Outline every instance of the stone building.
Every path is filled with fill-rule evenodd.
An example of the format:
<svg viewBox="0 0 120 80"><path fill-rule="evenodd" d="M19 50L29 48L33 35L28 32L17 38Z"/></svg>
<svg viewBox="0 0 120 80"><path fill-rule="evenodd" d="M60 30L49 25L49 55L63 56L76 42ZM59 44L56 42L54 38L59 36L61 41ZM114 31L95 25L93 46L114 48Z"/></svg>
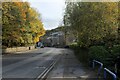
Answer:
<svg viewBox="0 0 120 80"><path fill-rule="evenodd" d="M45 46L58 47L62 47L66 44L65 43L64 33L61 31L57 32L54 32L49 35L50 36L45 36L42 38L41 38L43 43Z"/></svg>

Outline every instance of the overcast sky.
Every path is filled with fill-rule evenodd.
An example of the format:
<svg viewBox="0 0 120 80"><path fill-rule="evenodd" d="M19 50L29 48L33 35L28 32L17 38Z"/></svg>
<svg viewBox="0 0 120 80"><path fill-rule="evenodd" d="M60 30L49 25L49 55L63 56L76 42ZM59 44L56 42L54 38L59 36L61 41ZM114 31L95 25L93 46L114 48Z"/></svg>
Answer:
<svg viewBox="0 0 120 80"><path fill-rule="evenodd" d="M57 27L61 24L62 24L62 20L64 12L65 4L64 0L27 0L31 5L31 7L33 7L37 9L37 11L41 14L43 25L44 23L44 27L46 30L50 29L48 30L53 29Z"/></svg>

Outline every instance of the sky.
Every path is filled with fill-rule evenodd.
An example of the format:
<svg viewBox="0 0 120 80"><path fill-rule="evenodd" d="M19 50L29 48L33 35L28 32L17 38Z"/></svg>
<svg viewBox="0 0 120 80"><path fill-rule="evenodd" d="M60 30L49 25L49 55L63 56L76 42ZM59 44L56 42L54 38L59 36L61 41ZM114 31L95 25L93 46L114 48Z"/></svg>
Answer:
<svg viewBox="0 0 120 80"><path fill-rule="evenodd" d="M37 9L37 10L41 15L42 21L45 29L48 30L53 29L57 27L62 24L62 20L64 13L65 5L65 1L63 0L25 0L23 1L28 1L30 3L31 7L33 7Z"/></svg>

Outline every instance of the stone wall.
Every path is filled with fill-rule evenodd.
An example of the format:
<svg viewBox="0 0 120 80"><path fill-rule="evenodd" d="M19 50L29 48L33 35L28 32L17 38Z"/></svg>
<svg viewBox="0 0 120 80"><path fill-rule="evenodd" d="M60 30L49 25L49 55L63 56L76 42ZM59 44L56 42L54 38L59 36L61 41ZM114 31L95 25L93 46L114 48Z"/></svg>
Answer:
<svg viewBox="0 0 120 80"><path fill-rule="evenodd" d="M11 53L24 51L35 49L35 46L29 46L27 47L18 47L10 48L2 49L2 53Z"/></svg>

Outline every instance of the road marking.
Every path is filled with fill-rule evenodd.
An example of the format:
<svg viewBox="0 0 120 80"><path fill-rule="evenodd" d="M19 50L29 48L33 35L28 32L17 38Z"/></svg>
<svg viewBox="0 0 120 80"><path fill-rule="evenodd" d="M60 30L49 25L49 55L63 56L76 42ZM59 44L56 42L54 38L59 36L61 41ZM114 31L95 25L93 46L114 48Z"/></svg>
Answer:
<svg viewBox="0 0 120 80"><path fill-rule="evenodd" d="M61 56L60 54L59 57L59 58L51 63L49 67L44 70L37 78L36 80L39 80L41 77L41 80L43 79L44 80L44 79L54 67L59 60L60 60Z"/></svg>

